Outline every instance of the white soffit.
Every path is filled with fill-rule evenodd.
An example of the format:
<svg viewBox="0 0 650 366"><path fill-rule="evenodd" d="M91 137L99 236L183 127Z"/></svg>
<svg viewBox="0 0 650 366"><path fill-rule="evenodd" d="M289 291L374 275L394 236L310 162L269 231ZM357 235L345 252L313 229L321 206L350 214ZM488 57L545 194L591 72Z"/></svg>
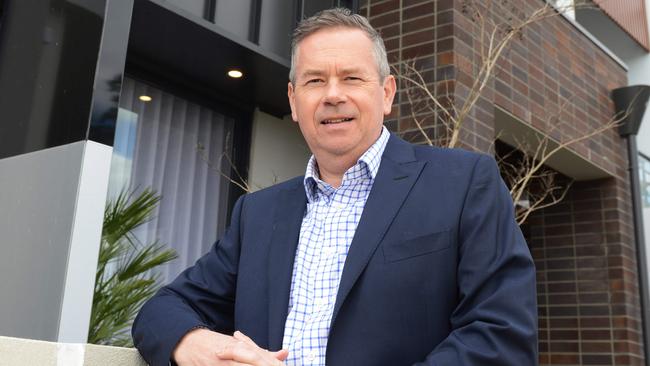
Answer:
<svg viewBox="0 0 650 366"><path fill-rule="evenodd" d="M544 135L541 131L523 122L518 118L499 107L495 106L495 135L501 141L513 147L524 146L530 151L536 149ZM578 181L584 181L612 177L614 174L596 165L568 148L563 148L548 159L546 165L563 174ZM549 139L548 150L552 150L559 145L555 139Z"/></svg>

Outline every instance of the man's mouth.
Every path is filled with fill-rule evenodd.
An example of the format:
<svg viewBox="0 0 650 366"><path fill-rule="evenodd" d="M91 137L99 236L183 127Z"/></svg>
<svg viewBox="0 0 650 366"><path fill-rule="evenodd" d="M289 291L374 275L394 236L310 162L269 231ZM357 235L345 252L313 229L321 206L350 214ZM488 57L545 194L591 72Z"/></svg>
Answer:
<svg viewBox="0 0 650 366"><path fill-rule="evenodd" d="M321 121L321 124L337 124L351 121L354 119L350 117L348 118L342 118L330 119L326 119Z"/></svg>

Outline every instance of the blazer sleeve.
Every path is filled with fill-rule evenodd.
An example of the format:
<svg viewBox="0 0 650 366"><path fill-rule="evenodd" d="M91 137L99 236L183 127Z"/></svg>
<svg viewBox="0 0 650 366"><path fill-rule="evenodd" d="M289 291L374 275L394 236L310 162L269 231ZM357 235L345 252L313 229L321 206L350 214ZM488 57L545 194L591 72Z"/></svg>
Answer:
<svg viewBox="0 0 650 366"><path fill-rule="evenodd" d="M142 307L133 324L132 333L134 344L146 361L153 366L168 365L173 351L182 337L191 330L202 327L225 333L233 333L235 292L240 249L241 213L245 196L241 196L234 206L231 223L224 236L201 258L194 265L183 272L170 284L162 288L149 300Z"/></svg>
<svg viewBox="0 0 650 366"><path fill-rule="evenodd" d="M495 160L483 155L477 160L461 214L458 237L459 262L457 272L459 301L450 318L452 329L450 335L437 346L420 365L446 366L451 365L493 365L506 366L537 365L537 315L535 269L528 247L515 220L511 196L501 178Z"/></svg>

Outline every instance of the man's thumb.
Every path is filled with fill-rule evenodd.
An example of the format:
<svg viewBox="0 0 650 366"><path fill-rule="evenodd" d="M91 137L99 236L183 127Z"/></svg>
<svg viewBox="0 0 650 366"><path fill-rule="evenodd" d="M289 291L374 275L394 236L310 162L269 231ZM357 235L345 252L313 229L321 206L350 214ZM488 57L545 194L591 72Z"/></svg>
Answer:
<svg viewBox="0 0 650 366"><path fill-rule="evenodd" d="M285 349L281 349L281 350L274 352L272 352L275 358L281 361L285 361L289 354L289 351Z"/></svg>

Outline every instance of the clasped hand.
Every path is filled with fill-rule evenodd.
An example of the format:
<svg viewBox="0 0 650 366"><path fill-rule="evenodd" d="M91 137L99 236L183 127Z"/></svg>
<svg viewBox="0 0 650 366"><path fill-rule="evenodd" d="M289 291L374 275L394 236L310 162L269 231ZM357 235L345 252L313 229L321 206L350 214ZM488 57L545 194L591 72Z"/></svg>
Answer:
<svg viewBox="0 0 650 366"><path fill-rule="evenodd" d="M283 366L288 354L287 350L272 352L259 347L248 337L237 330L232 337L205 329L196 329L186 334L181 340L171 356L179 366Z"/></svg>

